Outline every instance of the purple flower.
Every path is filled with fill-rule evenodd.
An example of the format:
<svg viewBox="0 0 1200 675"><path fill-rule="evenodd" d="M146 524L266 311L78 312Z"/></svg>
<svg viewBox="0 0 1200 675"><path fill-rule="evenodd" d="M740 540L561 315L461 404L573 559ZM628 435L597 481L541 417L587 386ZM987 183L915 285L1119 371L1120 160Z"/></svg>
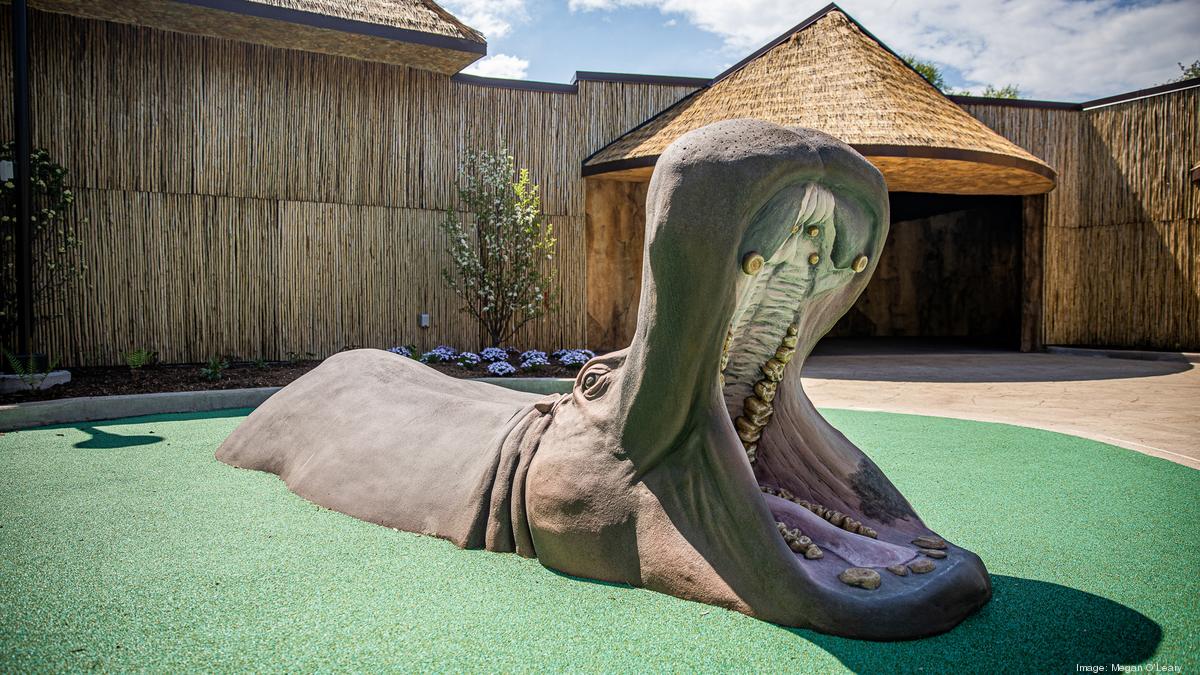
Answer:
<svg viewBox="0 0 1200 675"><path fill-rule="evenodd" d="M508 353L505 349L497 347L489 347L482 350L480 355L484 361L494 362L507 361L508 357Z"/></svg>
<svg viewBox="0 0 1200 675"><path fill-rule="evenodd" d="M516 372L516 369L510 364L504 361L498 361L490 364L487 368L488 373L495 376L507 376Z"/></svg>
<svg viewBox="0 0 1200 675"><path fill-rule="evenodd" d="M546 352L537 350L529 350L520 354L519 359L522 362L534 360L546 361L548 365Z"/></svg>
<svg viewBox="0 0 1200 675"><path fill-rule="evenodd" d="M549 366L550 364L546 356L543 352L530 351L522 354L522 360L520 366L522 370L530 370L542 367Z"/></svg>
<svg viewBox="0 0 1200 675"><path fill-rule="evenodd" d="M572 366L577 367L586 364L592 358L590 350L560 350L558 357L559 362L565 366Z"/></svg>
<svg viewBox="0 0 1200 675"><path fill-rule="evenodd" d="M481 360L479 355L472 352L463 352L458 355L457 362L460 366L468 367L478 365Z"/></svg>
<svg viewBox="0 0 1200 675"><path fill-rule="evenodd" d="M411 349L407 346L396 346L389 349L385 351L395 354L408 358L412 358L413 354Z"/></svg>
<svg viewBox="0 0 1200 675"><path fill-rule="evenodd" d="M454 348L444 345L440 345L431 350L426 352L421 356L420 361L428 363L439 363L452 362L458 357L458 353Z"/></svg>

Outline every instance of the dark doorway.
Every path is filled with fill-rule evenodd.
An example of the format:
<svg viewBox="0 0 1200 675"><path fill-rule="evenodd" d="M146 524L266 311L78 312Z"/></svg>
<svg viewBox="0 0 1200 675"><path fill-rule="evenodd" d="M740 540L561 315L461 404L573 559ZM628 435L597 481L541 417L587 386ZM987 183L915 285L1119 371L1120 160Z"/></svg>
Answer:
<svg viewBox="0 0 1200 675"><path fill-rule="evenodd" d="M1020 339L1021 307L1022 214L1020 197L939 195L915 193L891 193L891 227L881 260L868 287L850 311L834 327L829 337L932 338L983 347L1018 348Z"/></svg>

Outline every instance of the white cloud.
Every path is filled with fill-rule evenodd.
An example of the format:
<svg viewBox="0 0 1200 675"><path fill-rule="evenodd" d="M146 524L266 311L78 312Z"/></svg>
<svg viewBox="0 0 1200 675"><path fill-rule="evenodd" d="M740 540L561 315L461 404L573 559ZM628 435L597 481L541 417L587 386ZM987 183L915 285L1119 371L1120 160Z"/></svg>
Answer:
<svg viewBox="0 0 1200 675"><path fill-rule="evenodd" d="M663 23L664 28L665 27L673 27L677 25L677 20L673 18L672 18Z"/></svg>
<svg viewBox="0 0 1200 675"><path fill-rule="evenodd" d="M841 6L897 52L910 53L960 71L970 87L1016 83L1026 97L1072 100L1092 98L1157 84L1179 74L1178 61L1189 63L1200 56L1196 38L1200 33L1200 4L1193 0L1146 0L1132 4L1119 0L920 0L845 0ZM826 0L783 2L776 0L568 0L574 11L611 10L632 6L656 8L665 15L677 15L698 28L720 36L729 55L742 57L823 6Z"/></svg>
<svg viewBox="0 0 1200 675"><path fill-rule="evenodd" d="M528 60L506 54L497 54L484 57L462 71L467 74L490 77L513 79L525 79L529 64Z"/></svg>
<svg viewBox="0 0 1200 675"><path fill-rule="evenodd" d="M455 16L468 25L484 34L489 40L503 37L511 31L514 25L528 20L525 0L444 0L441 4Z"/></svg>

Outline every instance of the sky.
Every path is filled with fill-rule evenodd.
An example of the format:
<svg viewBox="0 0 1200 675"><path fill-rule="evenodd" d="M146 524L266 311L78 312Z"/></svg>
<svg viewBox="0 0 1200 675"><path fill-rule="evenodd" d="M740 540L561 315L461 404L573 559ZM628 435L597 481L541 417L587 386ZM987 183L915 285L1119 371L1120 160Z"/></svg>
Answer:
<svg viewBox="0 0 1200 675"><path fill-rule="evenodd" d="M1200 0L890 0L846 0L837 4L895 51L938 64L952 90L979 93L986 86L1018 85L1022 98L1083 101L1160 84L1180 74L1179 61L1187 65L1200 58ZM576 71L592 71L712 77L823 7L829 0L442 0L442 5L488 38L488 56L465 70L476 75L570 83Z"/></svg>

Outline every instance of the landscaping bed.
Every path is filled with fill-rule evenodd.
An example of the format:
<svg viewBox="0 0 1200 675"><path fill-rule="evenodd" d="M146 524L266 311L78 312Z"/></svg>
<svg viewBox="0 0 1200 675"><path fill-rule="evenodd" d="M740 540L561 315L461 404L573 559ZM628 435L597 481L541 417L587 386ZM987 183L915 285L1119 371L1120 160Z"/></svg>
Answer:
<svg viewBox="0 0 1200 675"><path fill-rule="evenodd" d="M212 380L204 374L206 364L189 364L145 366L135 369L127 367L80 367L70 369L71 382L44 390L25 391L0 395L0 402L4 404L78 397L270 387L285 386L321 363L320 359L276 362L233 362L220 371L220 377ZM547 364L521 369L520 353L513 352L513 374L522 377L574 378L579 366L563 366L552 357L546 357ZM495 377L487 369L489 363L484 362L474 365L461 365L456 361L426 363L431 367L450 376L460 378Z"/></svg>

